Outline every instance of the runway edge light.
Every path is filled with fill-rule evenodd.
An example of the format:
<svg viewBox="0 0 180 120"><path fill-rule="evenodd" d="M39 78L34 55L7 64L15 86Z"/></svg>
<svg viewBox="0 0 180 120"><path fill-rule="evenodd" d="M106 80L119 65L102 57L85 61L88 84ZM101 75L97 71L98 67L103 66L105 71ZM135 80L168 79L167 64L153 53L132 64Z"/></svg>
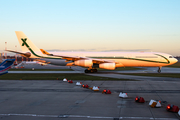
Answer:
<svg viewBox="0 0 180 120"><path fill-rule="evenodd" d="M72 80L68 80L68 83L73 83L73 81Z"/></svg>
<svg viewBox="0 0 180 120"><path fill-rule="evenodd" d="M85 88L89 88L88 84L84 85L83 83L82 87Z"/></svg>
<svg viewBox="0 0 180 120"><path fill-rule="evenodd" d="M143 97L140 97L140 98L137 96L136 95L135 102L144 103L145 101Z"/></svg>
<svg viewBox="0 0 180 120"><path fill-rule="evenodd" d="M103 93L107 94L111 94L111 91L108 89L109 90L105 89L102 91L102 95Z"/></svg>
<svg viewBox="0 0 180 120"><path fill-rule="evenodd" d="M128 98L127 93L124 93L120 92L119 97L123 98L127 98L127 96Z"/></svg>
<svg viewBox="0 0 180 120"><path fill-rule="evenodd" d="M172 105L173 104L168 104L166 108L167 112L168 111L177 113L179 110L178 106Z"/></svg>

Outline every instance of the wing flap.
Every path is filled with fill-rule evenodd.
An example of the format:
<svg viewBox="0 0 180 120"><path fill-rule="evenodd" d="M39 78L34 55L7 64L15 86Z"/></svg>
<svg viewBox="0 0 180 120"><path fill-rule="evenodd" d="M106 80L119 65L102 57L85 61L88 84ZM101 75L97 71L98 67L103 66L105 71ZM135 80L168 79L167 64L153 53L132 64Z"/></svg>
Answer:
<svg viewBox="0 0 180 120"><path fill-rule="evenodd" d="M120 62L117 62L110 60L97 59L85 57L72 56L58 55L51 54L46 51L42 49L40 49L42 53L50 56L59 57L63 59L66 59L68 61L74 61L81 60L85 59L83 60L88 59L92 59L93 63L97 64L106 63L114 63L118 64Z"/></svg>

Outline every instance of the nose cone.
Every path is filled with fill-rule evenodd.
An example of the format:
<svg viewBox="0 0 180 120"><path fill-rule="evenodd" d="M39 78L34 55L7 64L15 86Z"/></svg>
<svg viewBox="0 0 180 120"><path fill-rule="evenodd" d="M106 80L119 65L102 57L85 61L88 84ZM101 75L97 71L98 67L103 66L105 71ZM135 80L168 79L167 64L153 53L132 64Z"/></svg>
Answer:
<svg viewBox="0 0 180 120"><path fill-rule="evenodd" d="M173 58L171 62L173 64L179 61L175 58Z"/></svg>

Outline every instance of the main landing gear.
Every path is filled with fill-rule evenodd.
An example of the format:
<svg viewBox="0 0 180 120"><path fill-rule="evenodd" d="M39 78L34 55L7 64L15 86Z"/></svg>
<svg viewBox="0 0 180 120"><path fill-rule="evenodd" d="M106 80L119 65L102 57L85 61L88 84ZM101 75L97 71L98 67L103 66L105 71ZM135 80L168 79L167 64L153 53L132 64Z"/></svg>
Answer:
<svg viewBox="0 0 180 120"><path fill-rule="evenodd" d="M97 71L97 69L87 69L83 72L88 73L96 73Z"/></svg>
<svg viewBox="0 0 180 120"><path fill-rule="evenodd" d="M160 66L157 71L159 73L161 73L161 68L163 67Z"/></svg>

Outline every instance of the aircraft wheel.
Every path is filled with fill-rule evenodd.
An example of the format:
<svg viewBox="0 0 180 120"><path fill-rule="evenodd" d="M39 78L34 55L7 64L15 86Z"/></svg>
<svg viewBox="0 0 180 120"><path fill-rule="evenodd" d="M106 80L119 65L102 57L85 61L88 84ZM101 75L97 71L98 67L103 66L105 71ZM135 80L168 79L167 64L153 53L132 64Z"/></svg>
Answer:
<svg viewBox="0 0 180 120"><path fill-rule="evenodd" d="M89 70L87 69L86 68L85 73L89 73Z"/></svg>
<svg viewBox="0 0 180 120"><path fill-rule="evenodd" d="M94 72L97 72L97 69L94 69Z"/></svg>
<svg viewBox="0 0 180 120"><path fill-rule="evenodd" d="M91 69L89 70L87 69L83 72L88 73L93 73L97 72L97 69Z"/></svg>
<svg viewBox="0 0 180 120"><path fill-rule="evenodd" d="M162 70L158 69L158 73L161 73L161 71Z"/></svg>
<svg viewBox="0 0 180 120"><path fill-rule="evenodd" d="M157 72L160 73L161 73L161 67L159 67Z"/></svg>
<svg viewBox="0 0 180 120"><path fill-rule="evenodd" d="M94 73L94 69L92 69L91 68L90 73Z"/></svg>

